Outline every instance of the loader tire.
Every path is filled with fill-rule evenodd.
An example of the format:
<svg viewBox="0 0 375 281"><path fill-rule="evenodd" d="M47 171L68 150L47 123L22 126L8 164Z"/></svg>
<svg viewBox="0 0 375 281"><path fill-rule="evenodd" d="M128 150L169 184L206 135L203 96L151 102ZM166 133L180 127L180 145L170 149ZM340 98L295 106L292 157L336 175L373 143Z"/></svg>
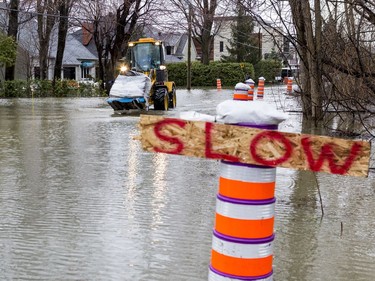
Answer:
<svg viewBox="0 0 375 281"><path fill-rule="evenodd" d="M154 109L157 110L163 110L167 111L169 108L169 96L167 90L164 88L159 88L158 90L157 88L154 94Z"/></svg>
<svg viewBox="0 0 375 281"><path fill-rule="evenodd" d="M173 85L172 90L169 94L169 108L175 108L177 105L176 89L176 88Z"/></svg>

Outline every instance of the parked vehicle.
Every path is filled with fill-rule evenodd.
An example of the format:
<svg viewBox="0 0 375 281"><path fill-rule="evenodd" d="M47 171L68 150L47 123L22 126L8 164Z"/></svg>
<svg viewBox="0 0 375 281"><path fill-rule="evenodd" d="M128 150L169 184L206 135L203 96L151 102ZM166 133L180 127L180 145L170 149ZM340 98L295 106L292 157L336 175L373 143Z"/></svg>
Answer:
<svg viewBox="0 0 375 281"><path fill-rule="evenodd" d="M280 76L276 76L275 79L275 80L279 82L283 82L285 77L290 77L297 78L299 74L299 68L295 66L289 66L291 67L286 67L282 68L280 72Z"/></svg>

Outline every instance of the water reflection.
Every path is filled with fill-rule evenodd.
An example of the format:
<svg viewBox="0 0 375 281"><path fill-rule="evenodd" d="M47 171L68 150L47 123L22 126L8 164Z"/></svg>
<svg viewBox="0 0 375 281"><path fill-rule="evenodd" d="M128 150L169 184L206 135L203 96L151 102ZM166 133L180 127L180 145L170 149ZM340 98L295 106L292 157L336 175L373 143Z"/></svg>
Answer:
<svg viewBox="0 0 375 281"><path fill-rule="evenodd" d="M167 169L167 154L156 153L153 158L153 166L155 169L153 176L153 193L151 205L152 207L152 228L154 228L161 224L162 219L161 214L162 209L165 207L165 201L167 197L165 195L167 187L166 183L165 176Z"/></svg>

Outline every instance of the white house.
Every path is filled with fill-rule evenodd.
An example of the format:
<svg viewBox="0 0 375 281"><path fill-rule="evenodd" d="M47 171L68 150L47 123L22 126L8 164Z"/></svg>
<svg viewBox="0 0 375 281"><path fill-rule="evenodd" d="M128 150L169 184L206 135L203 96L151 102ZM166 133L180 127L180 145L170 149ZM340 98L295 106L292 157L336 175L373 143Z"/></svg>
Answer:
<svg viewBox="0 0 375 281"><path fill-rule="evenodd" d="M261 53L262 58L268 57L266 55L274 52L278 53L282 53L284 45L284 38L278 30L277 27L260 26L258 23L254 27L253 33L249 36L258 37L259 46L254 46L254 50L259 52L259 48ZM220 24L220 28L219 28L214 40L214 61L220 61L223 56L229 55L226 47L231 47L229 42L232 38L232 30L231 25L237 21L236 17L222 17L216 19L216 24Z"/></svg>
<svg viewBox="0 0 375 281"><path fill-rule="evenodd" d="M76 38L72 34L68 34L66 40L64 55L62 65L63 68L61 78L66 79L81 80L84 78L91 77L95 78L95 66L98 58L93 54ZM35 21L30 21L21 28L19 34L19 43L30 52L30 56L31 78L40 78L39 67L39 44L37 40L38 36ZM56 58L57 44L57 33L54 29L50 42L50 46L48 56L48 64L47 79L53 79L53 76Z"/></svg>
<svg viewBox="0 0 375 281"><path fill-rule="evenodd" d="M153 26L147 26L144 31L147 37L151 37L155 39L163 42L166 50L166 63L178 62L182 62L187 61L188 51L188 37L187 33L180 32L176 31L171 32L169 31L164 32L157 29ZM191 44L191 61L197 60L197 51L194 44L192 39Z"/></svg>

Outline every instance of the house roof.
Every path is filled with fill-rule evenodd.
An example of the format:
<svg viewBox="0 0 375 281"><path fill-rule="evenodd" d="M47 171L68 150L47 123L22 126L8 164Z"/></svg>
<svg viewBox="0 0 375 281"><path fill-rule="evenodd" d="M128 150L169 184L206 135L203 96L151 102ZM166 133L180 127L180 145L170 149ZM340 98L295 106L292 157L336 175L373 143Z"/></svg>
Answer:
<svg viewBox="0 0 375 281"><path fill-rule="evenodd" d="M178 45L175 53L177 57L178 56L183 55L183 51L187 43L188 39L188 35L186 34L182 34Z"/></svg>
<svg viewBox="0 0 375 281"><path fill-rule="evenodd" d="M81 64L81 61L83 60L98 61L97 56L96 56L89 51L86 47L82 45L81 41L78 41L72 34L68 34L67 36L64 54L63 61L63 65L74 65ZM53 42L51 45L51 50L52 58L55 58L55 56L57 49L57 40L53 40Z"/></svg>
<svg viewBox="0 0 375 281"><path fill-rule="evenodd" d="M182 60L183 62L182 57L179 57L175 55L166 55L165 57L165 61L168 63L178 62L182 62Z"/></svg>
<svg viewBox="0 0 375 281"><path fill-rule="evenodd" d="M91 37L88 43L88 44L85 45L86 49L88 49L91 53L97 57L98 55L97 49L94 41ZM72 36L77 40L83 43L84 37L83 39L84 33L83 35L83 30L81 27L80 29L72 33Z"/></svg>
<svg viewBox="0 0 375 281"><path fill-rule="evenodd" d="M80 65L82 60L97 60L97 56L89 51L86 47L82 45L81 41L76 39L77 38L71 33L67 35L65 48L63 60L63 65ZM32 56L37 57L39 53L38 50L39 43L38 40L37 28L37 24L36 20L30 20L23 25L19 32L19 42L22 46L24 48L29 51ZM51 35L49 57L50 59L54 59L56 57L57 45L57 29L55 29Z"/></svg>
<svg viewBox="0 0 375 281"><path fill-rule="evenodd" d="M0 30L1 32L5 32L7 24L7 8L7 4L4 2L0 2Z"/></svg>

